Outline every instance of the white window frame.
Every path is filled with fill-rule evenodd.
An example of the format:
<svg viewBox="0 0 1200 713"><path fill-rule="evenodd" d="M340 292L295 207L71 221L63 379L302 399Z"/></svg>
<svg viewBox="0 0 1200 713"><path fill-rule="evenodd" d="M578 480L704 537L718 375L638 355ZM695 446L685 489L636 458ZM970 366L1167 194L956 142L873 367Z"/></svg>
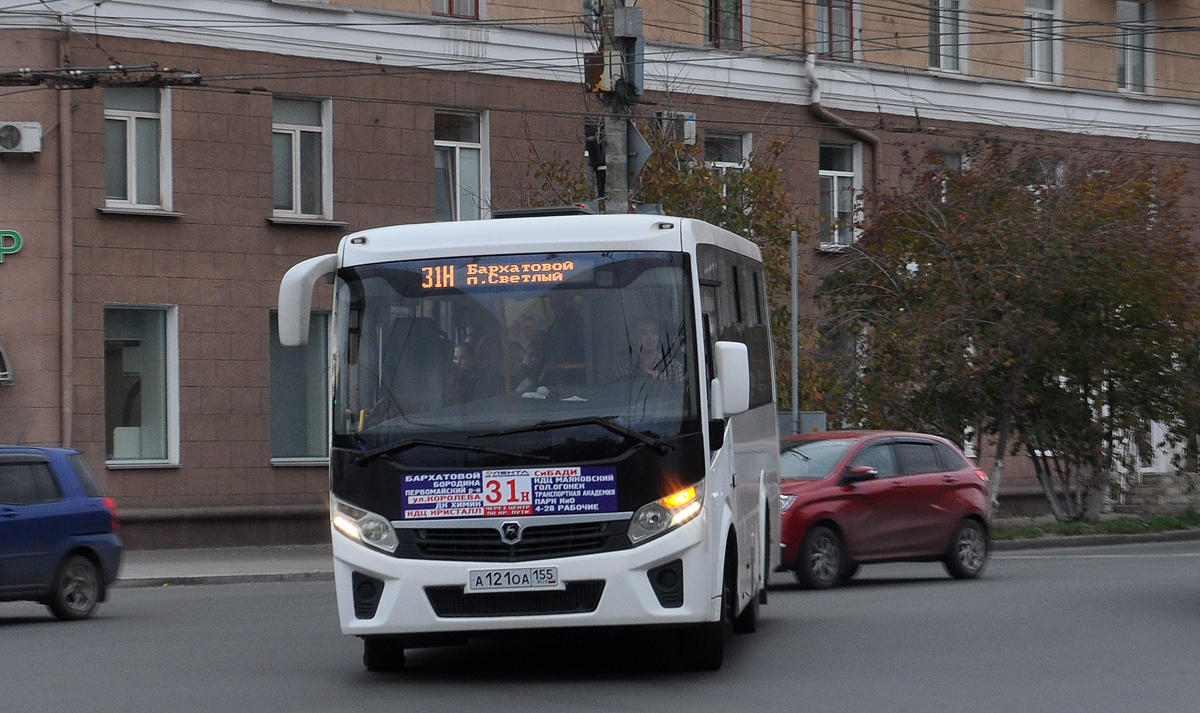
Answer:
<svg viewBox="0 0 1200 713"><path fill-rule="evenodd" d="M321 404L324 410L325 456L271 456L270 464L277 467L326 465L329 461L329 448L328 437L332 430L332 414L330 394L332 387L332 377L330 351L323 348L325 379L325 389L321 396ZM333 323L332 314L328 311L313 311L312 315L324 315L326 320L325 345L332 344L333 334L332 327ZM271 310L270 314L276 316L276 329L269 335L273 347L279 341L277 315L277 310ZM274 365L268 364L269 378L273 383ZM273 398L269 393L268 397L269 405L273 407ZM274 451L274 443L270 442L268 449ZM313 346L311 344L301 348L309 349ZM268 438L274 438L271 433Z"/></svg>
<svg viewBox="0 0 1200 713"><path fill-rule="evenodd" d="M707 141L710 136L719 137L739 137L741 141L741 149L742 157L741 161L736 163L727 161L710 161L706 159L705 164L723 178L730 172L735 172L739 174L749 166L749 157L752 150L752 134L735 132L706 132L703 141ZM721 189L723 198L727 196L728 186L726 182L722 181Z"/></svg>
<svg viewBox="0 0 1200 713"><path fill-rule="evenodd" d="M853 222L852 239L850 243L837 243L834 233L820 235L820 248L828 250L841 250L858 241L861 235L861 231L858 225L862 210L863 172L862 144L857 142L821 141L820 146L852 148L852 171L848 172L843 171L821 170L818 162L818 191L820 191L820 178L830 178L833 182L835 192L831 197L831 207L834 211L831 215L830 225L834 226L840 215L837 211L836 191L837 177L850 177L854 195L850 218ZM818 227L820 224L820 207L818 194Z"/></svg>
<svg viewBox="0 0 1200 713"><path fill-rule="evenodd" d="M602 25L601 8L601 0L582 0L583 14L583 23L585 31L592 34L598 34L601 30Z"/></svg>
<svg viewBox="0 0 1200 713"><path fill-rule="evenodd" d="M940 174L933 179L940 183L941 203L947 203L948 185L947 174L953 172L961 172L970 170L970 159L968 155L960 151L947 151L939 150L935 152L941 160L941 165L936 168L940 169ZM953 161L957 162L957 166L951 165Z"/></svg>
<svg viewBox="0 0 1200 713"><path fill-rule="evenodd" d="M14 384L14 375L11 363L9 359L6 351L2 343L0 343L0 386L8 386Z"/></svg>
<svg viewBox="0 0 1200 713"><path fill-rule="evenodd" d="M435 114L453 114L463 116L474 116L478 118L479 126L479 139L478 143L440 140L434 139L434 148L454 148L454 171L455 183L452 198L453 203L452 210L453 216L452 220L456 222L462 220L460 203L461 185L461 170L460 149L465 148L479 149L480 155L480 219L490 218L490 184L489 113L484 110L436 109Z"/></svg>
<svg viewBox="0 0 1200 713"><path fill-rule="evenodd" d="M1052 9L1031 8L1027 0L1024 12L1025 31L1026 81L1039 83L1052 84L1061 82L1062 52L1062 40L1060 36L1060 18L1063 3L1059 0L1049 0ZM1046 32L1049 36L1048 42L1043 36ZM1047 61L1049 65L1048 71L1044 65Z"/></svg>
<svg viewBox="0 0 1200 713"><path fill-rule="evenodd" d="M965 71L965 36L964 20L967 10L965 0L929 0L929 67L940 71L960 73ZM952 55L946 51L949 46L953 48ZM947 42L947 37L953 37L953 43Z"/></svg>
<svg viewBox="0 0 1200 713"><path fill-rule="evenodd" d="M1118 91L1134 94L1151 94L1153 72L1155 7L1152 0L1143 3L1131 2L1131 4L1141 8L1145 15L1139 20L1132 22L1125 22L1120 19L1118 10L1117 26L1118 78ZM1135 29L1141 32L1142 46L1141 50L1143 74L1141 88L1131 87L1131 67L1130 56L1134 53L1126 44L1126 36Z"/></svg>
<svg viewBox="0 0 1200 713"><path fill-rule="evenodd" d="M731 170L741 171L747 167L752 148L753 135L749 133L734 132L706 131L704 139L706 142L710 136L717 137L740 138L742 158L740 162L716 161L706 161L706 165L716 170L722 175Z"/></svg>
<svg viewBox="0 0 1200 713"><path fill-rule="evenodd" d="M146 469L180 467L180 399L179 376L178 327L178 306L169 304L104 303L104 310L116 309L156 310L165 312L164 326L165 330L164 342L166 405L166 435L167 457L163 459L109 459L104 462L108 469Z"/></svg>
<svg viewBox="0 0 1200 713"><path fill-rule="evenodd" d="M130 197L125 200L105 197L105 208L142 210L149 211L173 211L172 159L171 142L172 132L171 88L159 88L159 112L151 112L104 108L104 119L123 121L126 126L126 195ZM157 119L159 123L159 164L157 168L158 175L159 203L138 203L136 199L138 173L135 119Z"/></svg>
<svg viewBox="0 0 1200 713"><path fill-rule="evenodd" d="M292 200L293 210L273 208L273 217L282 218L320 220L333 220L333 166L332 99L305 96L277 95L273 98L319 103L321 124L319 132L321 136L321 188L322 192L320 213L303 213L301 203L300 136L302 132L315 133L313 126L272 122L272 137L276 134L287 134L291 136ZM272 159L272 171L275 167Z"/></svg>

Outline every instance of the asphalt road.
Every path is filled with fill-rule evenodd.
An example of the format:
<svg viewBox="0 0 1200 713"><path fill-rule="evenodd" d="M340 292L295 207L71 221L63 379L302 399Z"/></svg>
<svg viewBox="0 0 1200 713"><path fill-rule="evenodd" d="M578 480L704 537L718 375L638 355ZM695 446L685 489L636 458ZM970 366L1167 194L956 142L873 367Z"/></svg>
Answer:
<svg viewBox="0 0 1200 713"><path fill-rule="evenodd" d="M1200 542L997 553L981 581L959 582L947 579L937 564L867 566L849 586L826 592L802 592L780 577L758 633L737 637L720 673L682 673L669 640L654 632L560 636L415 651L400 675L372 675L361 668L359 641L339 635L330 582L269 583L117 590L91 622L55 623L35 604L0 604L0 711L266 711L711 711L898 712L903 711L1174 712L1200 709Z"/></svg>

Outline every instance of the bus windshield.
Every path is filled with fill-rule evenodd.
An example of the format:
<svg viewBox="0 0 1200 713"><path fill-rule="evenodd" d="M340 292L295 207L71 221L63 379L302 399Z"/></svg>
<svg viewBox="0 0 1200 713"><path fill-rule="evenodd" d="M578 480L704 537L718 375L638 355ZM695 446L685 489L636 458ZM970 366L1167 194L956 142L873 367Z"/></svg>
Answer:
<svg viewBox="0 0 1200 713"><path fill-rule="evenodd" d="M689 271L684 254L660 252L592 252L490 256L394 262L342 268L336 281L334 379L334 446L362 451L385 447L409 439L470 439L484 446L502 448L506 433L605 420L617 428L594 428L597 438L612 439L621 428L656 438L670 438L699 428L698 380Z"/></svg>

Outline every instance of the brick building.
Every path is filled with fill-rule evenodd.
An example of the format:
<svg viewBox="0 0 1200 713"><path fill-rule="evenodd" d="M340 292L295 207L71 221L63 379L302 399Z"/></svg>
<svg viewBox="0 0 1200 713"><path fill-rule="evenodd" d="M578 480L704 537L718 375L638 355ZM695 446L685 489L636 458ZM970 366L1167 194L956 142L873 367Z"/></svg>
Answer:
<svg viewBox="0 0 1200 713"><path fill-rule="evenodd" d="M131 545L244 544L318 539L325 536L325 359L321 340L298 352L279 347L272 314L279 278L295 261L332 251L344 233L383 224L485 218L494 207L524 206L535 193L530 152L579 159L584 125L600 113L598 101L582 91L582 54L595 48L591 0L360 0L353 3L292 0L136 0L28 2L0 0L0 124L15 125L0 141L0 441L79 447L121 506ZM633 114L646 120L661 112L694 117L695 136L712 160L737 163L771 138L789 141L782 159L795 199L817 227L804 251L810 268L853 237L837 194L896 177L905 151L956 151L959 141L981 134L1119 149L1140 138L1143 149L1188 162L1194 186L1200 161L1200 53L1187 17L1197 15L1196 0L936 0L918 4L891 0L675 0L644 3L646 97ZM1033 483L1009 476L1013 495Z"/></svg>

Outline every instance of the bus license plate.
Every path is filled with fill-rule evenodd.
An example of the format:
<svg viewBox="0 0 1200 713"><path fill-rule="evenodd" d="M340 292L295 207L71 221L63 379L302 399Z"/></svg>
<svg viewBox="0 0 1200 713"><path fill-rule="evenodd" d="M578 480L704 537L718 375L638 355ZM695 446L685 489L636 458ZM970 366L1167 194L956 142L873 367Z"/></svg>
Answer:
<svg viewBox="0 0 1200 713"><path fill-rule="evenodd" d="M530 567L528 568L512 568L477 570L469 570L465 591L469 593L476 592L488 592L518 590L560 590L565 588L558 578L557 567Z"/></svg>

